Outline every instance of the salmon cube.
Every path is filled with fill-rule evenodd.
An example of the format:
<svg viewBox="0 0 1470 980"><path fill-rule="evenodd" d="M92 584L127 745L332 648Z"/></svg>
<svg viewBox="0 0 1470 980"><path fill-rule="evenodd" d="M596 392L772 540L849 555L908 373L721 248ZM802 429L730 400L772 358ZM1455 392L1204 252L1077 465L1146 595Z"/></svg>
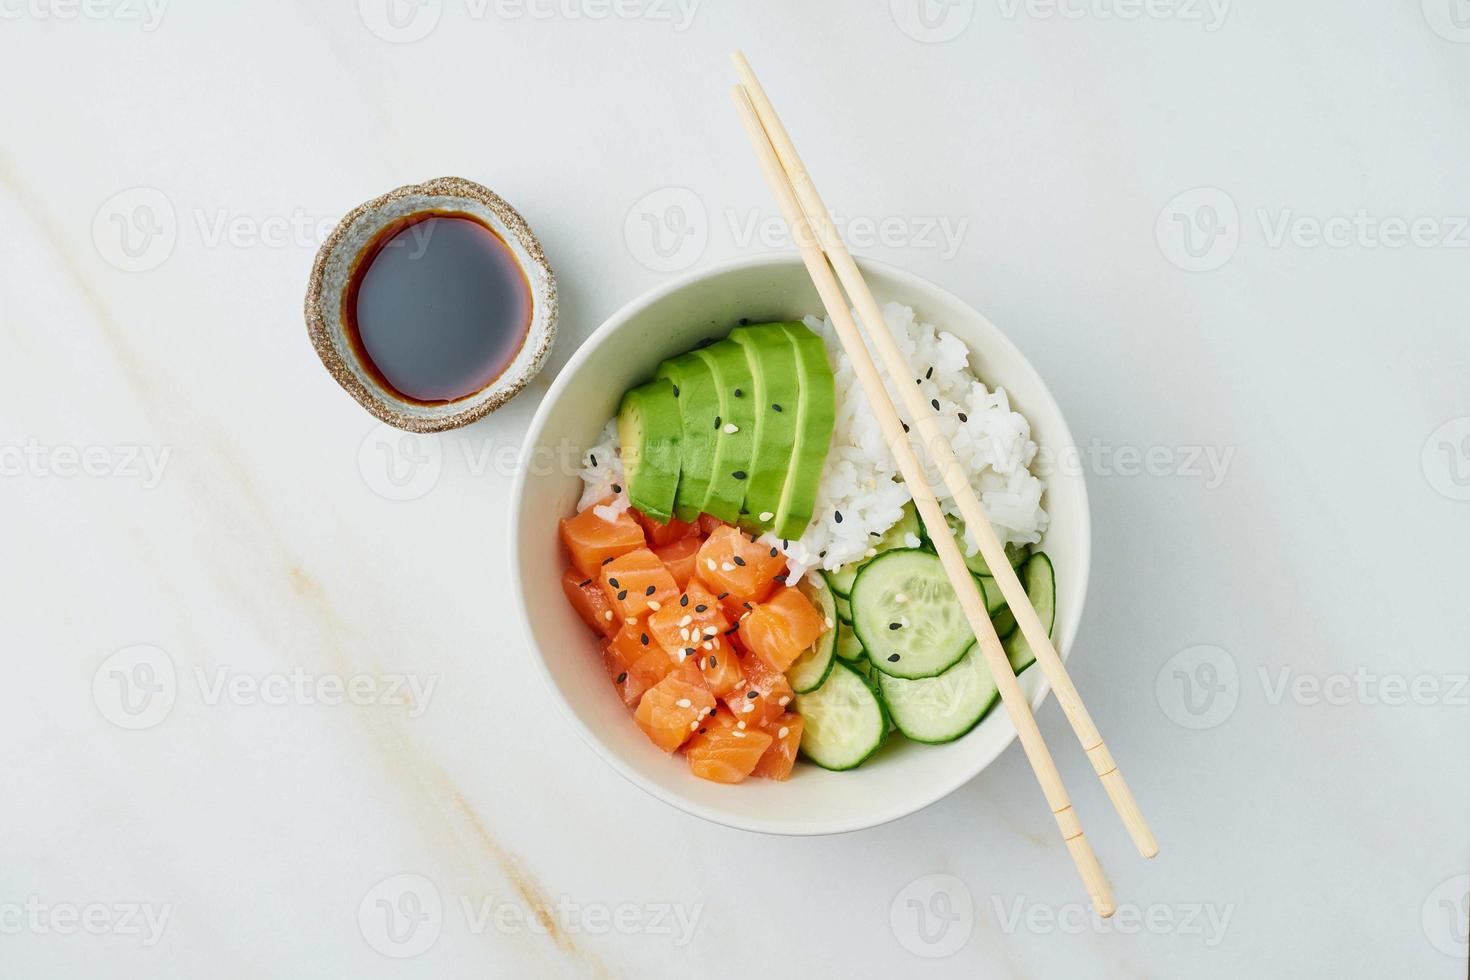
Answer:
<svg viewBox="0 0 1470 980"><path fill-rule="evenodd" d="M796 589L783 587L765 603L758 604L740 623L739 628L743 644L776 670L784 671L828 629L823 617L806 597Z"/></svg>
<svg viewBox="0 0 1470 980"><path fill-rule="evenodd" d="M705 540L697 556L696 575L716 593L725 593L739 601L761 601L772 591L777 576L785 573L785 559L775 548L758 544L733 527L721 526Z"/></svg>
<svg viewBox="0 0 1470 980"><path fill-rule="evenodd" d="M607 637L615 635L621 625L605 593L591 578L585 578L576 568L568 568L562 576L562 587L570 604L589 627Z"/></svg>
<svg viewBox="0 0 1470 980"><path fill-rule="evenodd" d="M639 621L632 624L625 624L603 650L603 660L608 673L624 702L631 709L638 705L644 693L673 672L677 665L664 649L652 642L645 623Z"/></svg>
<svg viewBox="0 0 1470 980"><path fill-rule="evenodd" d="M668 523L661 523L631 507L629 511L643 529L649 546L656 550L661 547L701 534L697 523L688 523L672 517Z"/></svg>
<svg viewBox="0 0 1470 980"><path fill-rule="evenodd" d="M594 508L589 508L570 518L563 519L560 523L561 540L569 553L574 567L586 578L597 578L602 563L644 546L643 530L627 512L618 515L614 521L606 521L597 515Z"/></svg>
<svg viewBox="0 0 1470 980"><path fill-rule="evenodd" d="M706 714L712 712L715 706L714 697L702 686L691 684L679 676L668 676L643 694L635 714L635 721L653 743L667 753L672 753L695 733Z"/></svg>
<svg viewBox="0 0 1470 980"><path fill-rule="evenodd" d="M707 513L701 513L698 518L697 525L701 536L707 537L719 529L728 526L717 518Z"/></svg>
<svg viewBox="0 0 1470 980"><path fill-rule="evenodd" d="M697 582L691 582L689 589L675 602L667 603L649 616L649 625L655 639L679 659L700 653L705 643L709 643L729 629L731 624L716 598Z"/></svg>
<svg viewBox="0 0 1470 980"><path fill-rule="evenodd" d="M737 720L728 710L721 708L713 717L706 720L688 744L686 752L691 771L697 777L721 783L739 783L754 771L775 741L772 735L751 727L740 728Z"/></svg>
<svg viewBox="0 0 1470 980"><path fill-rule="evenodd" d="M603 588L610 600L616 616L624 619L640 617L650 611L658 611L664 603L672 602L679 597L679 591L671 574L653 552L644 547L616 557L601 568L601 580Z"/></svg>
<svg viewBox="0 0 1470 980"><path fill-rule="evenodd" d="M800 715L787 712L767 724L764 730L774 738L751 774L758 777L780 780L788 779L795 763L800 744L803 727L803 720Z"/></svg>
<svg viewBox="0 0 1470 980"><path fill-rule="evenodd" d="M723 698L734 692L738 684L745 679L739 664L738 655L723 636L717 636L711 642L710 650L701 647L696 658L706 687L718 698Z"/></svg>
<svg viewBox="0 0 1470 980"><path fill-rule="evenodd" d="M793 690L783 673L775 670L754 654L746 653L738 658L744 680L736 685L733 691L724 697L724 702L734 716L752 728L761 726L785 713L794 696Z"/></svg>
<svg viewBox="0 0 1470 980"><path fill-rule="evenodd" d="M687 588L694 575L697 552L702 542L698 537L689 537L661 546L656 546L652 549L672 575L678 588L682 591Z"/></svg>

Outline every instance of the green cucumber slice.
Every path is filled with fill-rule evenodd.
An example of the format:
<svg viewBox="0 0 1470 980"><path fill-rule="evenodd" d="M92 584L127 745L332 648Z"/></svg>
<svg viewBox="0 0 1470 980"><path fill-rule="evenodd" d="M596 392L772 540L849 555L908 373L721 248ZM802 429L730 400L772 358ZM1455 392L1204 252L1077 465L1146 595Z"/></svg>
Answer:
<svg viewBox="0 0 1470 980"><path fill-rule="evenodd" d="M900 679L878 671L876 679L886 706L899 731L914 741L935 744L953 741L968 733L987 714L998 698L998 688L976 645L972 645L959 662L938 676L920 679Z"/></svg>
<svg viewBox="0 0 1470 980"><path fill-rule="evenodd" d="M799 694L814 691L824 683L832 668L838 630L832 594L820 575L806 575L798 585L798 590L808 598L830 624L813 645L801 654L787 670L786 676L794 691Z"/></svg>
<svg viewBox="0 0 1470 980"><path fill-rule="evenodd" d="M819 766L832 770L845 770L855 768L875 753L887 737L889 722L881 700L872 682L846 663L838 661L823 685L813 692L796 695L795 705L804 722L800 748L803 755Z"/></svg>
<svg viewBox="0 0 1470 980"><path fill-rule="evenodd" d="M847 596L843 596L833 592L834 603L838 619L844 623L851 625L852 619L852 613L850 600Z"/></svg>
<svg viewBox="0 0 1470 980"><path fill-rule="evenodd" d="M877 556L864 565L854 584L851 597L854 630L875 667L892 676L912 679L936 676L956 664L974 641L972 630L938 557L921 549L896 549Z"/></svg>
<svg viewBox="0 0 1470 980"><path fill-rule="evenodd" d="M976 576L986 600L987 611L998 637L1003 639L1012 633L1017 625L1014 615L1008 607L994 578L989 576Z"/></svg>
<svg viewBox="0 0 1470 980"><path fill-rule="evenodd" d="M923 544L922 523L917 513L916 505L910 501L904 505L900 519L882 536L874 547L878 553L912 546L907 543L907 537L912 534Z"/></svg>
<svg viewBox="0 0 1470 980"><path fill-rule="evenodd" d="M840 623L837 631L838 635L835 647L835 652L838 657L850 663L867 662L866 653L861 643L857 638L849 623Z"/></svg>
<svg viewBox="0 0 1470 980"><path fill-rule="evenodd" d="M835 571L823 572L829 586L833 592L844 597L850 596L852 586L861 567L862 562L854 562Z"/></svg>
<svg viewBox="0 0 1470 980"><path fill-rule="evenodd" d="M1018 575L1039 618L1046 627L1049 637L1054 633L1056 613L1054 569L1050 559L1044 552L1035 552L1019 571ZM1013 670L1018 675L1036 661L1030 645L1019 630L1014 630L1004 641L1003 645Z"/></svg>
<svg viewBox="0 0 1470 980"><path fill-rule="evenodd" d="M965 526L962 519L951 515L946 515L946 520L968 568L975 574L981 576L990 576L991 572L982 552L978 551L972 555L966 554L967 547L964 535ZM1010 542L1005 548L1006 554L1013 568L1020 566L1027 558L1026 546ZM933 550L933 541L924 533L924 547Z"/></svg>

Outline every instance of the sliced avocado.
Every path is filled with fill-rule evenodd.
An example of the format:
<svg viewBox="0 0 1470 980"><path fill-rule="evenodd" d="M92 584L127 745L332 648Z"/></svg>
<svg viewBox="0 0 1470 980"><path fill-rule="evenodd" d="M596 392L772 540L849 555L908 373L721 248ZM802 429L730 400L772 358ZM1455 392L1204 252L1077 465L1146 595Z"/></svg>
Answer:
<svg viewBox="0 0 1470 980"><path fill-rule="evenodd" d="M776 533L783 538L800 538L811 519L833 432L835 417L835 393L833 377L823 340L801 323L781 323L796 354L799 389L796 438L776 520Z"/></svg>
<svg viewBox="0 0 1470 980"><path fill-rule="evenodd" d="M717 392L713 374L707 363L692 352L663 362L655 375L670 381L678 403L682 427L680 443L681 469L673 508L674 516L683 521L695 521L704 506L715 464L716 433L713 427L713 417L719 413Z"/></svg>
<svg viewBox="0 0 1470 980"><path fill-rule="evenodd" d="M681 468L680 448L682 424L678 401L673 392L673 384L666 378L660 378L626 392L619 408L618 427L627 490L631 504L645 514L661 522L668 522L672 515Z"/></svg>
<svg viewBox="0 0 1470 980"><path fill-rule="evenodd" d="M754 379L743 348L727 339L692 352L708 365L714 377L719 409L709 425L716 436L715 462L703 509L726 523L740 523L745 515L745 501L754 445L757 403Z"/></svg>
<svg viewBox="0 0 1470 980"><path fill-rule="evenodd" d="M730 333L729 340L743 347L753 377L755 396L755 428L746 499L747 518L742 523L762 532L773 529L796 440L799 409L799 385L795 350L782 324L770 323L738 327Z"/></svg>

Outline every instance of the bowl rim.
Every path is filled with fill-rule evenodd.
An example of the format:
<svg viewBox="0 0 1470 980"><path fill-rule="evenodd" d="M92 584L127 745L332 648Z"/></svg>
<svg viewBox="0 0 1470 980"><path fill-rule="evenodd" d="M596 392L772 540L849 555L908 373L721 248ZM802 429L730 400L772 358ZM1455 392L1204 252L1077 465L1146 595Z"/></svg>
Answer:
<svg viewBox="0 0 1470 980"><path fill-rule="evenodd" d="M1017 733L1009 717L1001 714L1005 735L993 753L976 757L974 764L937 783L921 796L897 798L858 818L831 821L820 828L773 819L752 820L735 816L682 797L670 796L631 767L597 737L560 692L535 641L526 602L525 586L514 568L514 550L508 549L517 615L525 635L533 647L531 659L556 708L586 745L617 773L651 797L710 823L748 832L787 836L831 836L879 827L919 812L942 800L979 775L1016 741ZM577 369L615 332L649 305L697 281L744 269L803 264L799 251L776 251L744 256L691 269L642 292L615 310L580 344L557 373L537 407L522 444L522 459L529 459L546 424L550 412ZM994 330L1002 345L1034 374L1060 425L1060 445L1075 445L1071 430L1046 381L1010 338L981 312L945 287L886 262L855 255L859 267L878 271L910 287L967 309ZM1080 509L1080 585L1078 602L1069 606L1066 620L1057 624L1056 635L1076 634L1084 610L1090 578L1092 536L1090 506L1084 471L1076 471ZM522 500L531 468L519 466L511 487L508 543L520 541ZM1052 690L1048 679L1041 673L1039 687L1029 703L1036 712ZM1067 661L1075 639L1058 652Z"/></svg>

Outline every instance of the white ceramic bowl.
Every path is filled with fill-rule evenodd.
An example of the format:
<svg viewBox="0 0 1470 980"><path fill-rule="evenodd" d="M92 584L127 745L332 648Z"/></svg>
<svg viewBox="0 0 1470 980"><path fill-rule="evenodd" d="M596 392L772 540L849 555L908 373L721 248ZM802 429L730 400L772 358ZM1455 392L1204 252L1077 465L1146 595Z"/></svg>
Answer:
<svg viewBox="0 0 1470 980"><path fill-rule="evenodd" d="M743 318L759 322L823 312L800 258L793 253L749 258L695 272L645 293L615 313L579 348L551 386L530 426L523 469L514 486L510 532L516 599L531 640L530 652L559 708L582 738L612 767L647 792L694 815L735 828L789 835L831 834L867 828L908 815L944 797L982 771L1015 737L1005 709L999 704L976 729L954 743L938 746L914 744L895 734L881 752L855 771L830 772L800 761L788 782L751 780L731 787L692 777L682 755L667 756L652 745L633 722L604 672L593 637L564 599L559 580L567 561L558 541L557 521L573 512L581 490L575 463L615 412L623 391L648 379L662 358L684 352L706 336L721 335ZM914 307L919 317L955 334L972 349L971 366L988 385L1004 387L1042 446L1057 449L1074 445L1059 408L1035 370L1000 330L954 295L918 277L866 259L859 263L879 303L898 301ZM1050 474L1045 504L1053 520L1042 544L1056 566L1058 605L1055 637L1064 657L1075 639L1087 583L1090 553L1089 515L1083 478L1075 469ZM1049 689L1038 667L1022 674L1022 686L1032 704L1039 705Z"/></svg>

